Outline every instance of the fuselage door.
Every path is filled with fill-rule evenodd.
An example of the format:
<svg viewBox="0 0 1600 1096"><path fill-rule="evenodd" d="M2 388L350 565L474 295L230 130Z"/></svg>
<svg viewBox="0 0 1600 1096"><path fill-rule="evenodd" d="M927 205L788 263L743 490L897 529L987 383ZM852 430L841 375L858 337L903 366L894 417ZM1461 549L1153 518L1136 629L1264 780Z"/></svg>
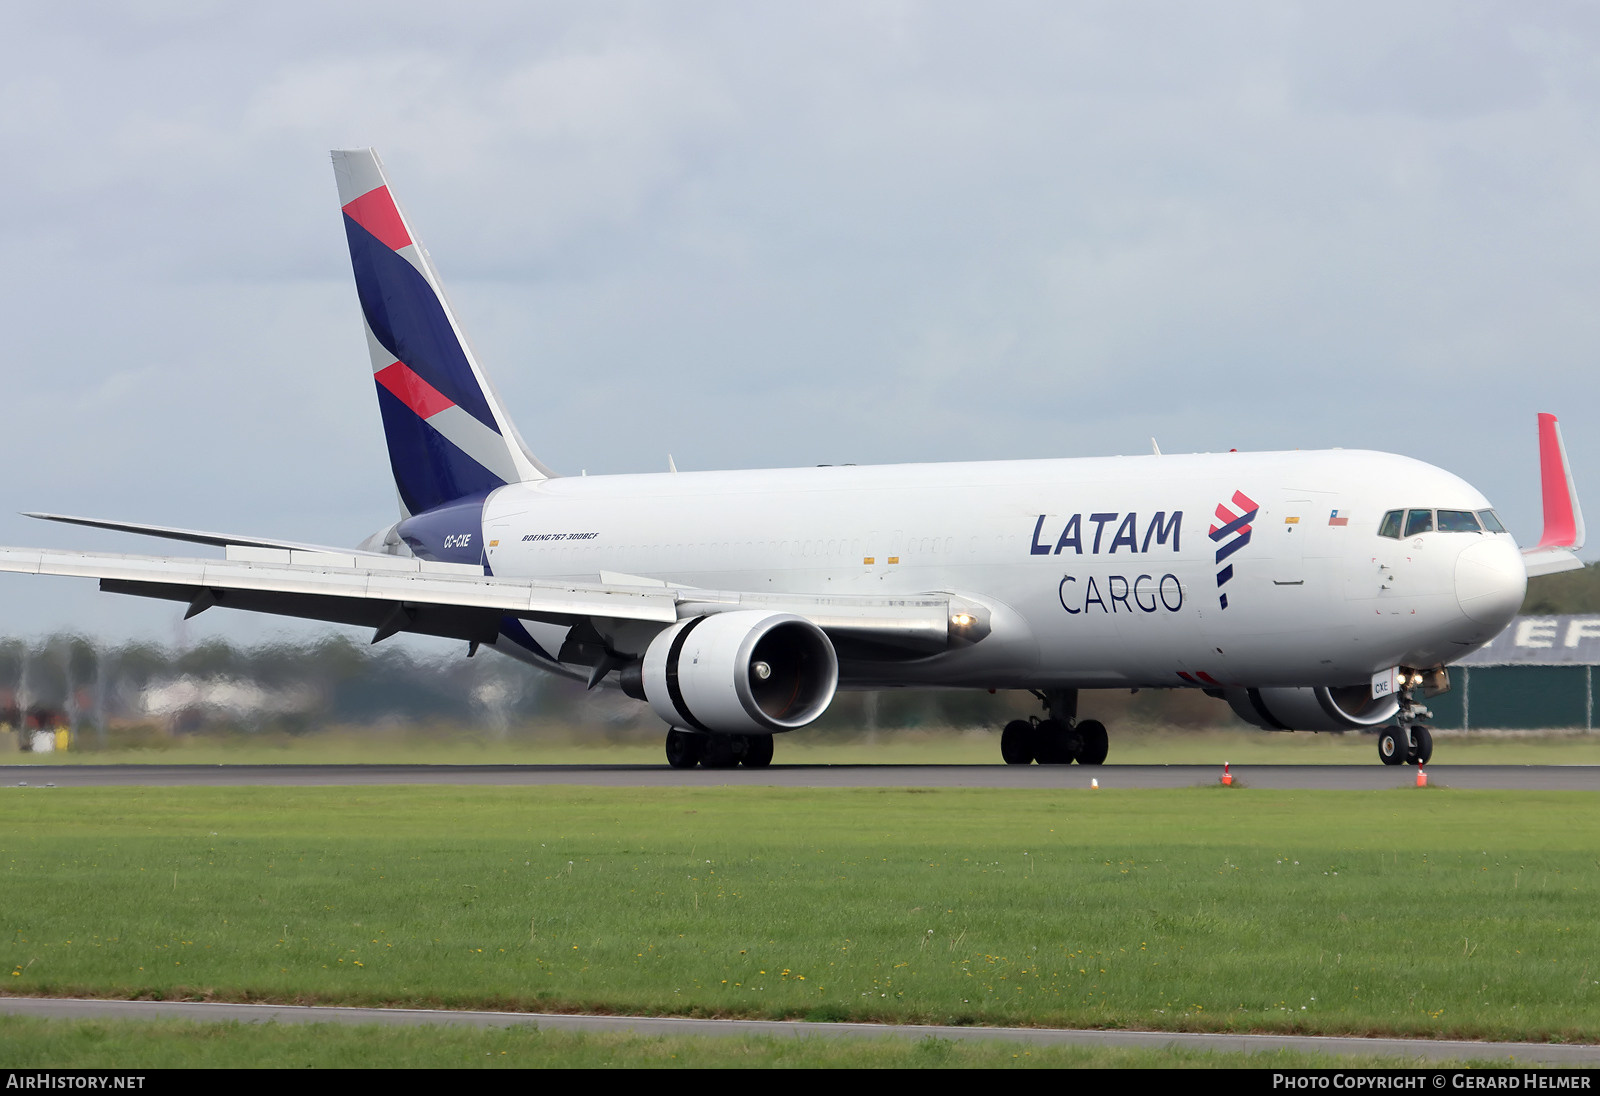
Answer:
<svg viewBox="0 0 1600 1096"><path fill-rule="evenodd" d="M1272 580L1275 587L1303 587L1305 580L1305 541L1311 533L1317 503L1310 499L1287 499L1278 515L1268 519L1270 523L1266 532L1271 539Z"/></svg>
<svg viewBox="0 0 1600 1096"><path fill-rule="evenodd" d="M483 532L482 542L484 546L484 563L491 573L496 571L496 560L505 558L511 554L511 546L513 542L512 527L509 518L495 517L486 521Z"/></svg>

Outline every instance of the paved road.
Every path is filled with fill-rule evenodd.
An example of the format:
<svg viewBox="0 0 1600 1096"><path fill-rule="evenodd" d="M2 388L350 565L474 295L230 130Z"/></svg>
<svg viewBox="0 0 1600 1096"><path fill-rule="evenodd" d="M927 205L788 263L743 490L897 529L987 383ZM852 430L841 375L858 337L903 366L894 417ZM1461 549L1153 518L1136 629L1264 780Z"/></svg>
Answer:
<svg viewBox="0 0 1600 1096"><path fill-rule="evenodd" d="M0 765L0 788L19 786L306 786L395 784L665 786L896 787L947 787L1088 789L1092 778L1104 789L1192 787L1217 783L1221 771L1214 765L1106 765L1102 767L973 765L774 765L764 770L674 770L662 765L373 765ZM1415 768L1372 765L1267 765L1234 767L1235 781L1247 788L1369 790L1415 786ZM1426 769L1431 785L1463 789L1560 790L1600 791L1600 766L1440 765Z"/></svg>
<svg viewBox="0 0 1600 1096"><path fill-rule="evenodd" d="M1159 1048L1180 1047L1204 1051L1258 1053L1287 1049L1333 1055L1387 1056L1415 1062L1493 1060L1506 1064L1578 1067L1600 1065L1600 1046L1586 1045L1271 1035L1256 1035L919 1025L884 1025L790 1021L752 1021L431 1010L376 1009L197 1002L162 1002L0 997L0 1013L64 1019L181 1019L199 1022L264 1022L505 1027L528 1024L542 1030L632 1032L649 1036L699 1036L764 1035L785 1037L936 1038L955 1040L1004 1040L1033 1045L1073 1045Z"/></svg>

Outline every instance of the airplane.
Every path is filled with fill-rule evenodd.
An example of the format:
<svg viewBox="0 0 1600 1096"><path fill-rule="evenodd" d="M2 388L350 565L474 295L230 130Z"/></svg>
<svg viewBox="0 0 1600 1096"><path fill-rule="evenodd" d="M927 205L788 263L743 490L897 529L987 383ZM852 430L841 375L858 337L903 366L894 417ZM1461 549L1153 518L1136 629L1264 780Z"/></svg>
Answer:
<svg viewBox="0 0 1600 1096"><path fill-rule="evenodd" d="M1536 546L1520 550L1483 494L1455 475L1404 455L1346 450L1137 456L562 477L531 454L472 349L375 151L360 148L331 153L400 517L353 549L122 521L33 512L29 516L222 548L220 560L0 547L0 570L98 578L102 590L186 603L186 618L216 606L370 627L374 644L401 632L455 638L597 686L605 683L646 704L667 724L666 759L674 768L770 765L775 735L807 727L827 710L838 689L921 687L1032 691L1043 715L1005 725L999 751L1006 764L1103 764L1109 749L1107 728L1076 713L1081 689L1195 688L1227 702L1244 721L1267 730L1376 731L1383 764L1426 764L1433 752L1424 699L1448 687L1447 665L1494 638L1518 612L1529 576L1578 568L1585 527L1557 421L1538 416L1545 532Z"/></svg>

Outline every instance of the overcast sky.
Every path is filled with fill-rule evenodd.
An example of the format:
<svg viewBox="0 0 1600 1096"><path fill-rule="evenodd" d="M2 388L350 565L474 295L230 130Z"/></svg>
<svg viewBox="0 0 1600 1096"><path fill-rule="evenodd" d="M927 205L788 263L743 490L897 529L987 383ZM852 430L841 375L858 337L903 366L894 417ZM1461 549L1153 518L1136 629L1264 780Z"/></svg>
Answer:
<svg viewBox="0 0 1600 1096"><path fill-rule="evenodd" d="M1561 414L1578 486L1600 516L1600 10L1585 4L1406 3L584 3L427 4L85 3L0 5L0 318L6 465L0 510L46 509L349 545L397 515L327 149L375 145L530 447L562 472L683 469L1094 455L1244 449L1367 447L1407 453L1458 473L1484 490L1525 543L1539 534L1535 411ZM3 576L0 633L75 630L173 640L181 608L96 592L91 581ZM147 543L0 515L0 543L148 550ZM262 636L261 622L216 611L191 622L187 635ZM295 636L319 626L269 622Z"/></svg>

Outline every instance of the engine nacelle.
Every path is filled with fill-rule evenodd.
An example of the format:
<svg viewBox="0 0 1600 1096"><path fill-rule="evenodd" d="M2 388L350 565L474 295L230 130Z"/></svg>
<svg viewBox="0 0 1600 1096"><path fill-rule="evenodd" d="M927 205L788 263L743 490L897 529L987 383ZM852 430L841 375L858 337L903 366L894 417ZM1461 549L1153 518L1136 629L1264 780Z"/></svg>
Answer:
<svg viewBox="0 0 1600 1096"><path fill-rule="evenodd" d="M1222 693L1236 714L1251 724L1269 730L1340 731L1377 727L1391 720L1399 710L1398 698L1392 694L1375 700L1368 684L1340 687L1284 687L1253 689L1226 689Z"/></svg>
<svg viewBox="0 0 1600 1096"><path fill-rule="evenodd" d="M665 722L680 728L735 734L784 732L803 726L818 718L830 704L838 684L838 660L830 640L814 623L795 615L754 610L714 614L680 621L656 635L645 652L638 682L649 705Z"/></svg>

